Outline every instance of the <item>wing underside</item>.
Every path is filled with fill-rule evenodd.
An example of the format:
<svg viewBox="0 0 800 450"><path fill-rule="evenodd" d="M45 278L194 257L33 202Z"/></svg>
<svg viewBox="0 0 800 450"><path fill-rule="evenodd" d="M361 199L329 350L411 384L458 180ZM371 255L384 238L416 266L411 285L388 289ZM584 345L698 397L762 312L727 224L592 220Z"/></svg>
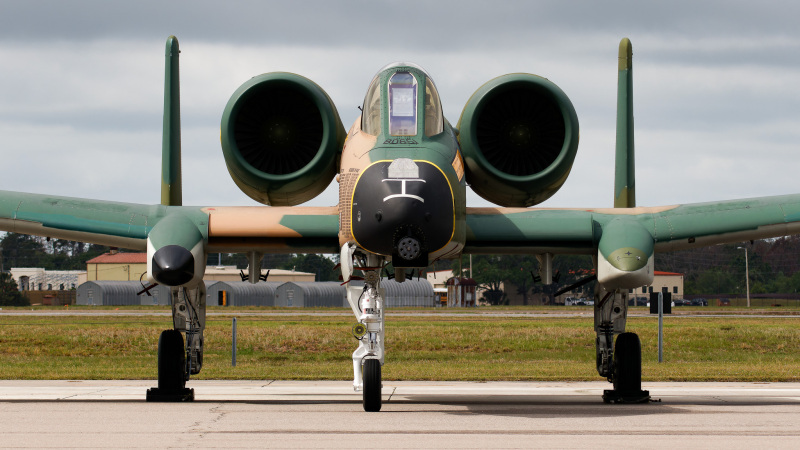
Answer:
<svg viewBox="0 0 800 450"><path fill-rule="evenodd" d="M781 196L719 202L656 207L591 209L503 208L467 208L467 241L464 253L521 253L594 254L603 232L603 228L615 219L623 217L642 226L652 237L656 251L670 251L703 246L783 236L800 232L800 195Z"/></svg>
<svg viewBox="0 0 800 450"><path fill-rule="evenodd" d="M208 248L209 252L245 252L254 251L268 253L339 253L339 212L338 207L228 207L202 208L209 216L209 235Z"/></svg>
<svg viewBox="0 0 800 450"><path fill-rule="evenodd" d="M159 205L144 205L14 192L0 191L0 230L5 231L79 241L139 250L145 250L147 235L157 221L165 215L167 208Z"/></svg>

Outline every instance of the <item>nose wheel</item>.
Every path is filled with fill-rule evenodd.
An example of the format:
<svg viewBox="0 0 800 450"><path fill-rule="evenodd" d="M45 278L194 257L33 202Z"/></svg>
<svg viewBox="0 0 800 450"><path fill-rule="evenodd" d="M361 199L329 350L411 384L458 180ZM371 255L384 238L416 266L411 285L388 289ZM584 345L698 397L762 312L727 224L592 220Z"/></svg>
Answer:
<svg viewBox="0 0 800 450"><path fill-rule="evenodd" d="M381 367L384 361L384 315L383 306L385 295L385 289L380 287L380 273L384 266L384 259L373 254L358 257L359 265L353 266L355 245L346 244L342 249L341 255L343 279L350 281L353 269L363 272L364 287L347 285L347 299L357 320L352 329L352 334L358 341L358 347L352 354L354 376L353 381L354 390L362 392L364 410L370 412L380 411L382 404L381 392L382 388Z"/></svg>
<svg viewBox="0 0 800 450"><path fill-rule="evenodd" d="M381 389L382 391L381 370L380 360L372 359L368 359L364 361L363 368L363 407L366 412L375 412L380 411L382 404Z"/></svg>

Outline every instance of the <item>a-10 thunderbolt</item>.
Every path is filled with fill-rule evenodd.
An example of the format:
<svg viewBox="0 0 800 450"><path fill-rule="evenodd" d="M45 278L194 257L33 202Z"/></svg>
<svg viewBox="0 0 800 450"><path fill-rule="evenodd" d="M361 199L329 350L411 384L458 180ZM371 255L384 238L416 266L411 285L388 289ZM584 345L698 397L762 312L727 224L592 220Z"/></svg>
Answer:
<svg viewBox="0 0 800 450"><path fill-rule="evenodd" d="M202 369L206 298L203 276L209 252L247 253L249 281L258 282L264 253L339 253L344 281L364 278L363 286L347 286L347 299L358 323L353 329L359 341L353 359L355 389L362 390L365 411L381 410L381 368L385 359L384 296L381 273L391 261L397 281L403 281L409 271L464 254L537 254L543 283L552 283L552 256L559 254L585 254L593 256L597 282L594 297L597 372L614 384L604 395L605 401L648 401L649 393L641 389L641 344L636 334L625 331L629 290L653 283L655 252L800 233L800 195L657 207L635 206L631 45L627 38L620 43L614 208L579 209L531 208L553 195L568 177L578 146L579 129L577 115L565 92L543 77L522 73L502 75L481 86L469 99L455 127L444 117L435 83L422 67L409 63L390 64L379 71L367 88L361 115L346 133L334 104L322 88L300 75L278 72L255 76L235 91L224 110L221 125L222 148L229 173L243 192L267 207L182 206L177 38L167 39L161 203L153 206L14 192L0 192L0 226L2 230L146 251L148 281L171 287L173 327L162 332L158 342L158 387L148 391L148 400L184 400L194 398L185 381ZM339 184L339 204L331 207L296 207L321 193L335 177ZM467 207L466 186L499 207Z"/></svg>

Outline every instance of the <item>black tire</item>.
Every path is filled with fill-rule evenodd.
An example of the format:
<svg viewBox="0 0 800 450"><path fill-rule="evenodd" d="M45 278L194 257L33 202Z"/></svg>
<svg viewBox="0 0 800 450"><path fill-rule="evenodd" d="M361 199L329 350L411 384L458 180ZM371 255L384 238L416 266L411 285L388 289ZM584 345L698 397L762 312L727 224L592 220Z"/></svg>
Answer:
<svg viewBox="0 0 800 450"><path fill-rule="evenodd" d="M370 412L375 412L380 411L382 405L381 390L382 386L381 375L381 368L380 361L376 359L366 359L363 365L363 406L365 411Z"/></svg>
<svg viewBox="0 0 800 450"><path fill-rule="evenodd" d="M614 390L620 393L637 393L641 391L641 344L638 335L628 332L619 335L616 340L614 355Z"/></svg>
<svg viewBox="0 0 800 450"><path fill-rule="evenodd" d="M164 391L178 391L185 388L185 353L183 336L179 330L163 330L160 336L158 344L158 389Z"/></svg>

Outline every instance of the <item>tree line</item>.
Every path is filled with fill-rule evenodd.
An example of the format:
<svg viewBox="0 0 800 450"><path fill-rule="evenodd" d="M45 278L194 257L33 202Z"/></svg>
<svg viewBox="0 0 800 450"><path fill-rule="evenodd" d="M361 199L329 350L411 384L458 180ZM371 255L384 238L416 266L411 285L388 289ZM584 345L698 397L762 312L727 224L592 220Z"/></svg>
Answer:
<svg viewBox="0 0 800 450"><path fill-rule="evenodd" d="M655 256L655 271L680 273L684 275L684 293L689 295L746 294L746 272L749 272L750 290L751 294L800 294L800 236L788 236L775 239L758 240L737 244L720 245L673 252L659 253ZM544 294L544 300L552 302L554 293L593 274L592 258L587 255L556 255L553 261L554 283L548 287L535 281L540 266L538 260L532 255L474 255L472 259L473 276L479 287L486 290L485 300L493 304L503 304L508 293L522 295L524 304L528 304L530 295L539 293ZM454 274L465 273L469 265L468 256L463 256L461 261L455 260L452 265ZM583 286L583 292L593 292L595 281ZM506 293L500 289L501 284L514 291Z"/></svg>
<svg viewBox="0 0 800 450"><path fill-rule="evenodd" d="M110 251L110 247L73 241L40 237L8 232L0 241L0 297L0 306L27 305L27 300L19 294L18 287L8 272L13 268L31 267L49 270L86 270L87 261ZM283 255L279 254L270 254L263 257L261 266L265 269L283 269L314 273L316 281L335 281L339 279L339 271L335 269L336 263L330 258L323 255L308 254ZM207 266L214 266L220 263L224 265L233 265L246 271L247 267L246 254L208 254Z"/></svg>
<svg viewBox="0 0 800 450"><path fill-rule="evenodd" d="M746 272L749 272L750 293L755 294L800 294L800 236L788 236L782 238L752 241L738 244L722 245L660 254L656 254L656 270L684 273L684 290L686 294L746 294Z"/></svg>
<svg viewBox="0 0 800 450"><path fill-rule="evenodd" d="M800 236L789 236L783 238L753 241L739 244L723 245L656 254L655 270L684 274L684 293L690 295L745 294L746 255L750 279L750 292L754 294L765 293L800 294ZM538 281L539 261L532 255L472 255L472 273L486 300L493 304L503 304L509 293L521 295L526 305L535 293L550 301L558 290L591 276L593 268L592 258L588 255L557 255L553 260L554 284L547 286ZM87 261L109 251L109 247L57 239L51 239L8 232L0 241L2 270L7 272L13 267L41 267L48 270L85 270ZM339 281L338 255L294 254L268 254L262 258L263 269L282 269L313 273L317 281ZM215 254L208 254L207 266L233 265L242 270L247 270L247 257L242 254ZM469 255L463 255L461 260L443 261L427 268L423 272L450 267L453 274L463 273L468 276ZM5 286L13 281L7 276L8 280L0 279L0 292L13 291ZM591 292L594 284L586 284L583 292ZM500 286L515 290L505 293ZM392 274L391 264L385 273Z"/></svg>

